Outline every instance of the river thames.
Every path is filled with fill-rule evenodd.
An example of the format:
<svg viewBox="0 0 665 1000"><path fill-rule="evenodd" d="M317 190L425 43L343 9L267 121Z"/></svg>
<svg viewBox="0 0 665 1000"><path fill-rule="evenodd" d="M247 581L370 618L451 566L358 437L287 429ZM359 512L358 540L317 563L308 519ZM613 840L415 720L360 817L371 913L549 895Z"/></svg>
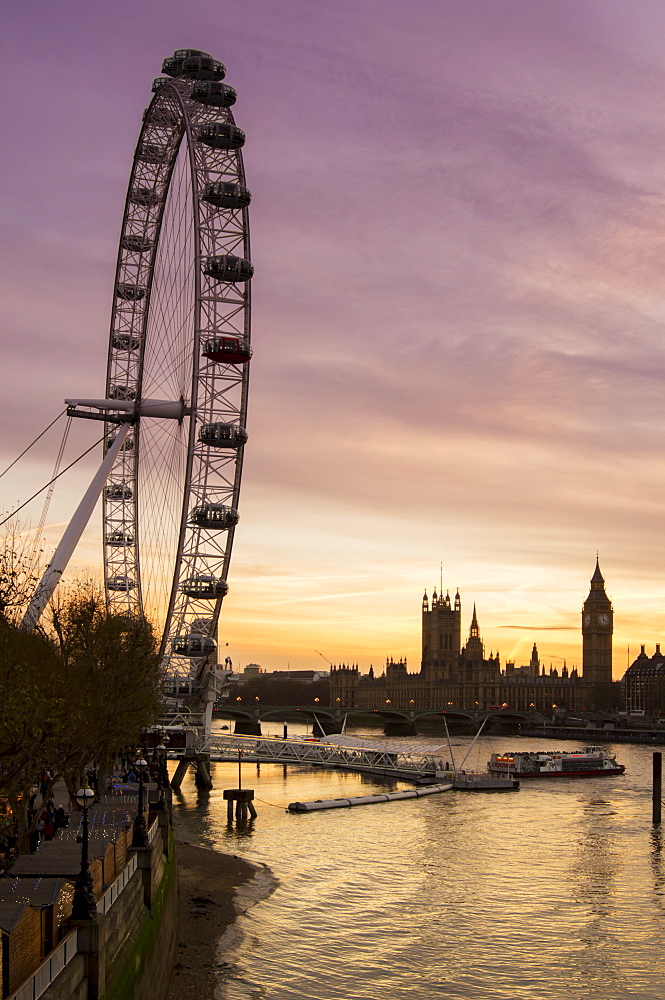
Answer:
<svg viewBox="0 0 665 1000"><path fill-rule="evenodd" d="M227 825L223 788L237 787L237 764L212 764L213 792L199 796L190 774L174 802L175 815L187 839L267 866L275 881L262 876L256 885L275 889L240 917L220 956L220 997L260 1000L396 1000L440 997L527 1000L567 998L610 1000L661 998L663 990L665 923L665 861L662 832L651 825L651 748L623 745L611 748L627 769L623 777L536 780L511 793L450 792L418 799L307 814L287 814L284 807L291 801L358 795L387 790L387 783L351 773L248 763L243 766L243 786L255 788L258 820L243 833ZM491 752L514 749L581 749L583 743L493 737L484 739L465 766L483 768ZM454 744L469 746L470 739L453 738ZM398 782L389 788L412 787Z"/></svg>

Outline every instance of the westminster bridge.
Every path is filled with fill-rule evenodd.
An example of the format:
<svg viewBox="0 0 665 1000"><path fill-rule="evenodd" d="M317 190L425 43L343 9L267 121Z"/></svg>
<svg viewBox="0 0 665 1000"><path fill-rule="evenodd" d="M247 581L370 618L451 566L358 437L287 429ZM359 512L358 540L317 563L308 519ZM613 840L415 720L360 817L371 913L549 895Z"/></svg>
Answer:
<svg viewBox="0 0 665 1000"><path fill-rule="evenodd" d="M417 723L422 720L442 720L454 732L475 732L484 721L486 730L500 729L517 731L520 727L543 721L541 716L534 713L513 711L509 709L403 709L387 706L373 709L365 708L344 707L340 705L326 706L274 706L227 704L216 704L213 714L213 720L227 720L234 723L234 733L238 735L255 736L263 735L261 725L263 721L310 722L314 735L329 735L342 732L347 721L355 718L369 721L369 717L380 717L383 723L384 736L417 735Z"/></svg>

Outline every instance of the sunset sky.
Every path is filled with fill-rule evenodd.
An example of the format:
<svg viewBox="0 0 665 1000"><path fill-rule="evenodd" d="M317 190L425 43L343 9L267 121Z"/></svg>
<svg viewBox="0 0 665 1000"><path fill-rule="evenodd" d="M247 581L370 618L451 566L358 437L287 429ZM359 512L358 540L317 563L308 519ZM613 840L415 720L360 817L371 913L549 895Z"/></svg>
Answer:
<svg viewBox="0 0 665 1000"><path fill-rule="evenodd" d="M200 47L222 60L239 95L234 114L247 135L245 161L252 202L254 352L241 513L220 634L237 668L254 661L269 669L324 667L321 657L368 666L406 654L411 671L420 668L420 598L437 584L461 592L465 633L475 600L485 648L526 663L535 640L545 664L580 664L580 613L598 553L615 613L615 677L640 650L661 640L665 597L665 340L665 6L661 0L500 0L252 0L236 5L209 0L120 0L37 2L5 11L2 187L2 379L0 459L3 469L62 408L65 396L102 394L117 242L131 158L152 79L175 47ZM0 481L0 505L9 511L49 478L60 438L56 431ZM66 476L51 505L46 539L53 546L101 457L94 453ZM75 559L77 572L95 571L100 561L100 518L96 515ZM71 460L98 437L97 426L78 421L66 452Z"/></svg>

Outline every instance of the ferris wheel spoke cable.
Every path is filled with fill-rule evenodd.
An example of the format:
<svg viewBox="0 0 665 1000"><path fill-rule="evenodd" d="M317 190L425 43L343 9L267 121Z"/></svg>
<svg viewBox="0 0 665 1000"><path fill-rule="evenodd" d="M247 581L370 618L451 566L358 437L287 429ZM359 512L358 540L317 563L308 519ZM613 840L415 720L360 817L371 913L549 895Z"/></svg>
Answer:
<svg viewBox="0 0 665 1000"><path fill-rule="evenodd" d="M158 312L155 325L160 332L164 342L169 346L170 350L164 350L161 360L154 357L147 359L152 363L157 362L156 370L149 370L146 374L149 378L150 387L162 388L175 372L178 365L184 369L188 361L191 350L188 340L185 317L181 318L178 322L174 322L174 309L167 310L162 307ZM188 301L182 305L183 311L192 307ZM178 379L178 389L182 390L182 380ZM179 299L184 300L182 294Z"/></svg>
<svg viewBox="0 0 665 1000"><path fill-rule="evenodd" d="M188 334L188 320L183 313L191 309L191 302L182 293L177 301L173 304L173 308L169 310L162 309L157 319L156 326L171 349L162 353L163 362L157 371L149 371L152 380L159 379L165 366L164 362L172 362L178 359L182 359L182 365L186 363L188 355L191 350ZM191 270L186 274L186 278L191 275ZM183 312L181 316L176 315L176 312Z"/></svg>

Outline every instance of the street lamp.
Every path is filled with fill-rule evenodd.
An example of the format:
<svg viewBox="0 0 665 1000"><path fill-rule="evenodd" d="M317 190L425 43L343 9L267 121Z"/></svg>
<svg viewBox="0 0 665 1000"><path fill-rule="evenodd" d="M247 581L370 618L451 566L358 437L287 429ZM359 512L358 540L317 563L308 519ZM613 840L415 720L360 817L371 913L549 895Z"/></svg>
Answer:
<svg viewBox="0 0 665 1000"><path fill-rule="evenodd" d="M159 797L157 809L164 810L166 806L164 795L163 773L166 750L165 744L161 743L155 747L156 759L156 772Z"/></svg>
<svg viewBox="0 0 665 1000"><path fill-rule="evenodd" d="M77 920L92 920L96 914L96 903L92 875L90 871L88 851L89 847L88 818L88 810L94 801L94 791L86 785L77 791L76 799L83 811L82 832L81 868L75 883L75 889L72 904L72 919Z"/></svg>
<svg viewBox="0 0 665 1000"><path fill-rule="evenodd" d="M162 745L164 746L164 750L162 764L162 784L164 788L170 787L170 784L167 766L167 749L170 742L169 735L165 734L162 739Z"/></svg>
<svg viewBox="0 0 665 1000"><path fill-rule="evenodd" d="M138 773L139 790L137 815L134 820L133 829L132 848L149 847L147 836L147 826L144 812L143 795L143 787L144 773L148 765L145 759L139 758L133 763Z"/></svg>

